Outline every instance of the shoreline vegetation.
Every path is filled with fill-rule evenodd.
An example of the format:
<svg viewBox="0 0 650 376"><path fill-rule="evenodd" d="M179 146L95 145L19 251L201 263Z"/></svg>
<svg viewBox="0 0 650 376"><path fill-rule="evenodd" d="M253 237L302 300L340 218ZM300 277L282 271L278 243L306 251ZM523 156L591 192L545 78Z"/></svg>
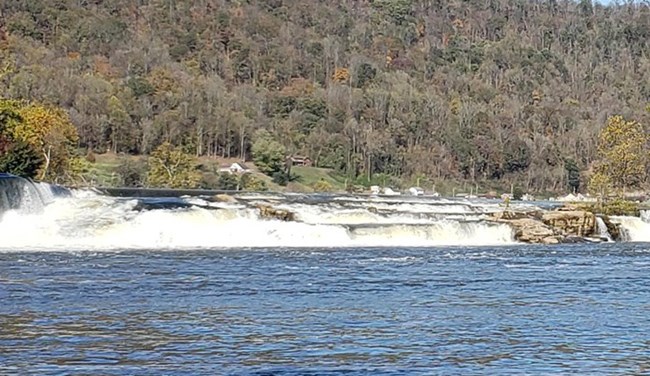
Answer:
<svg viewBox="0 0 650 376"><path fill-rule="evenodd" d="M639 212L623 200L638 191L642 197L650 186L650 82L650 5L638 3L604 5L587 0L540 3L511 1L423 3L415 0L337 1L332 2L269 0L250 2L205 1L198 3L144 1L138 8L123 0L110 0L86 5L67 0L56 3L39 0L27 2L3 2L0 10L0 172L76 187L111 186L156 188L304 192L367 192L374 186L394 191L414 189L445 196L519 197L558 197L570 192L588 195L598 204L578 210L607 214Z"/></svg>

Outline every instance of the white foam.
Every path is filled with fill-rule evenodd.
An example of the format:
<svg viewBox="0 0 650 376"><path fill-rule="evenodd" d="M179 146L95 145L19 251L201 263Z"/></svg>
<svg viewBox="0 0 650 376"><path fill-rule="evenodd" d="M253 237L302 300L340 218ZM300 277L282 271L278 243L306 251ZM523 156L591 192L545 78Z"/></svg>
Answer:
<svg viewBox="0 0 650 376"><path fill-rule="evenodd" d="M135 211L137 201L105 197L86 192L76 192L73 197L56 199L39 214L7 211L0 222L0 249L4 251L21 250L95 250L224 248L247 247L347 247L370 246L377 247L508 244L514 242L511 227L477 222L463 222L450 220L410 223L402 216L384 217L370 212L348 211L337 217L337 208L325 209L311 205L304 206L287 204L289 208L297 209L297 218L306 222L288 222L260 219L254 208L224 207L213 209L194 207L187 209L161 209L145 211ZM311 219L307 209L312 210ZM196 200L195 204L205 204Z"/></svg>
<svg viewBox="0 0 650 376"><path fill-rule="evenodd" d="M610 217L612 221L619 224L628 238L627 241L636 242L650 242L650 223L646 222L642 218L629 216L618 216L614 217Z"/></svg>
<svg viewBox="0 0 650 376"><path fill-rule="evenodd" d="M497 245L513 243L514 234L512 228L504 224L488 224L481 222L465 222L444 220L425 225L408 225L402 224L362 228L356 228L352 231L353 239L358 240L362 243L378 241L385 245L400 246L435 246L454 245L458 246L465 245Z"/></svg>
<svg viewBox="0 0 650 376"><path fill-rule="evenodd" d="M426 218L421 218L405 213L393 213L390 215L381 215L374 210L372 211L367 208L347 208L338 206L334 207L325 205L284 204L275 206L278 208L288 210L296 214L298 220L305 223L314 224L337 224L341 225L395 223L395 222L412 224L425 223L432 222Z"/></svg>
<svg viewBox="0 0 650 376"><path fill-rule="evenodd" d="M613 240L606 225L604 221L601 217L596 217L596 221L599 232L599 238L604 239L608 242L614 241Z"/></svg>
<svg viewBox="0 0 650 376"><path fill-rule="evenodd" d="M650 210L641 210L640 213L640 217L642 220L643 221L647 223L650 223Z"/></svg>

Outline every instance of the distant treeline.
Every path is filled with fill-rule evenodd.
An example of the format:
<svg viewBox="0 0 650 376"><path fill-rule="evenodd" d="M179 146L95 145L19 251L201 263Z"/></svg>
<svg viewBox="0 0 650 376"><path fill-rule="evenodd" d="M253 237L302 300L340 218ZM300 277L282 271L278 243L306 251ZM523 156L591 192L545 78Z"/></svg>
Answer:
<svg viewBox="0 0 650 376"><path fill-rule="evenodd" d="M250 158L256 141L270 138L288 154L309 155L316 166L337 169L356 181L371 181L375 173L427 182L450 180L489 184L515 182L526 190L564 190L586 176L597 155L598 134L610 116L620 114L648 128L650 117L650 5L636 2L606 6L588 1L478 0L327 0L212 0L190 1L162 0L115 0L93 1L65 0L5 0L0 3L0 97L33 101L65 109L78 132L80 149L147 155L167 141L197 155Z"/></svg>

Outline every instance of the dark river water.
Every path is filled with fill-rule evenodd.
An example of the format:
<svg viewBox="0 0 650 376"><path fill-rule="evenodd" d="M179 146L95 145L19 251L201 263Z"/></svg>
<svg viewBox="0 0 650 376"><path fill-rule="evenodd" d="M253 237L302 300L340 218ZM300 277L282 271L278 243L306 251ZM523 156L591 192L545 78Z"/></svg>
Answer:
<svg viewBox="0 0 650 376"><path fill-rule="evenodd" d="M542 247L521 246L478 248L385 249L267 249L90 253L0 252L0 375L231 375L482 374L650 374L650 246L643 244L609 244Z"/></svg>

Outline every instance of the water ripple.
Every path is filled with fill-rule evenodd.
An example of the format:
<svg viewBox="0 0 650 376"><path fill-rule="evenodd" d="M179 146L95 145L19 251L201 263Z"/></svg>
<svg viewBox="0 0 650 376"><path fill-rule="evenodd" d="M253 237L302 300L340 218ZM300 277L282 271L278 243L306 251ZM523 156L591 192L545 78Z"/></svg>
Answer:
<svg viewBox="0 0 650 376"><path fill-rule="evenodd" d="M241 374L265 375L500 374L553 374L576 373L603 374L642 374L650 371L650 315L650 252L645 245L574 245L561 248L534 247L398 249L284 250L278 249L95 253L0 253L0 374L78 375Z"/></svg>

